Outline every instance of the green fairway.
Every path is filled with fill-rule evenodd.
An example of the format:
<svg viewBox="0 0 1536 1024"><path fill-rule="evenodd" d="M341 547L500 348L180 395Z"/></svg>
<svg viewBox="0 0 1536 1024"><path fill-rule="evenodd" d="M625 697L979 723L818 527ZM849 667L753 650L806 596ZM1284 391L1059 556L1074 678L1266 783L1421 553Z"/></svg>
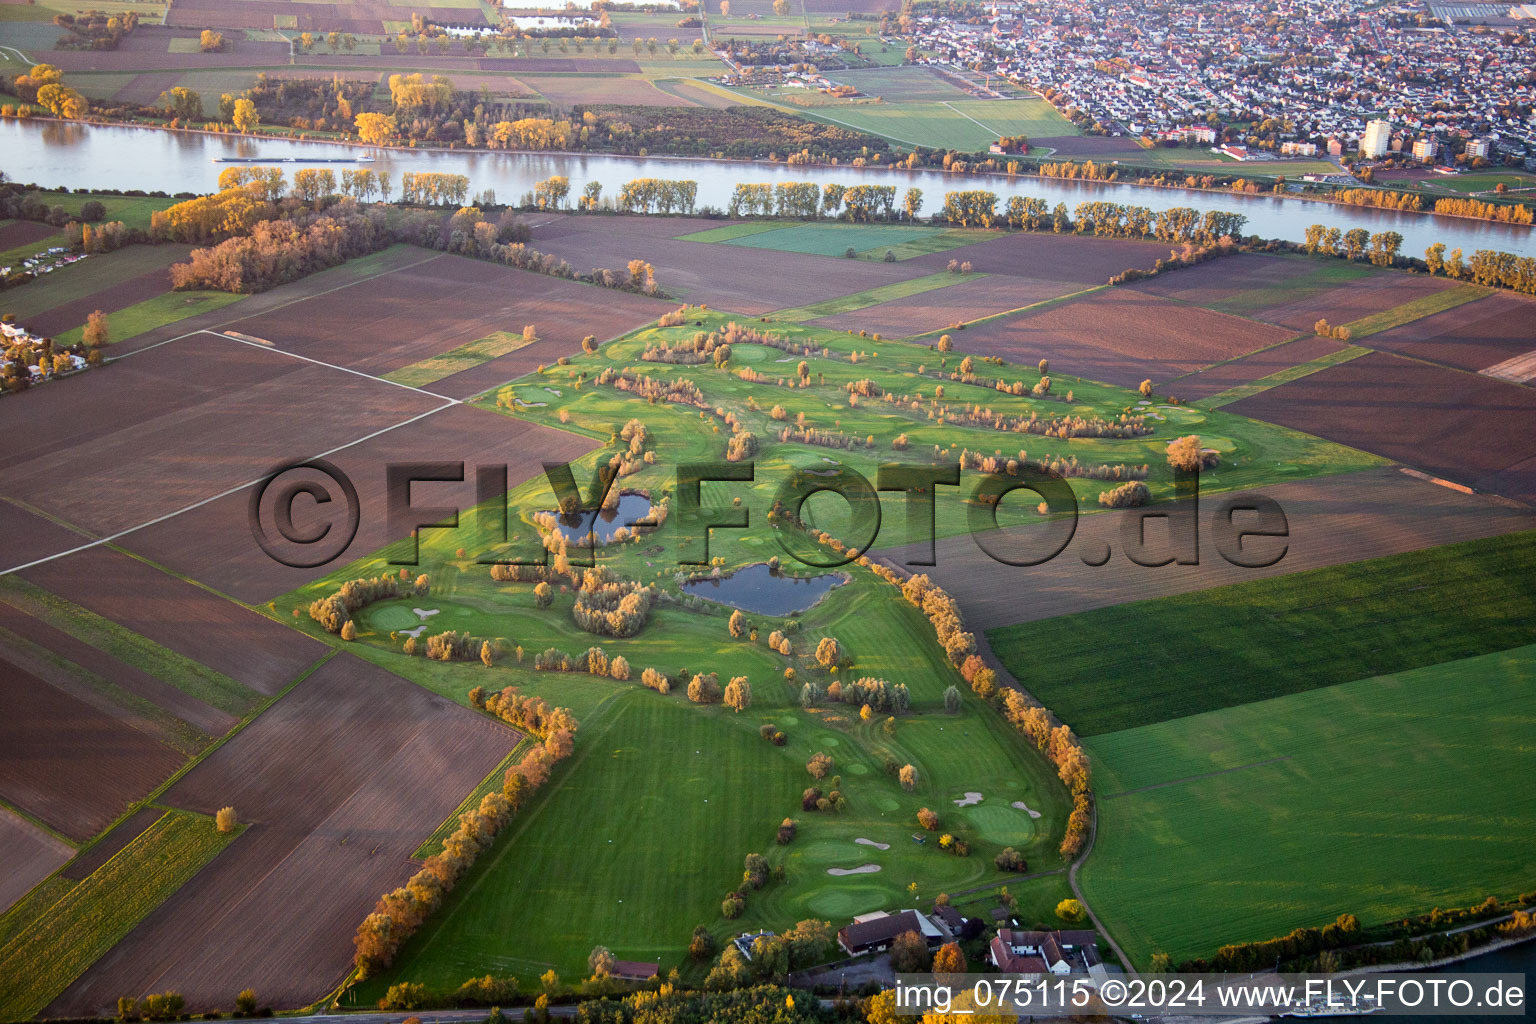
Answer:
<svg viewBox="0 0 1536 1024"><path fill-rule="evenodd" d="M845 716L803 711L767 683L751 709L739 715L721 708L699 709L681 698L626 687L585 724L575 759L556 776L557 785L455 892L442 913L409 945L387 980L416 980L441 989L488 971L515 974L527 984L548 968L574 981L594 944L608 945L621 959L660 960L664 971L682 960L693 926L706 923L721 937L759 926L782 929L805 917L842 918L1004 878L990 860L1003 845L1013 845L1046 869L1060 866L1055 852L1064 797L1048 772L996 715L972 703L960 716L931 712L902 719L890 736L880 724L854 725ZM799 792L813 782L802 765L818 749L834 755L850 809L841 814L801 811ZM720 899L740 882L743 857L753 851L785 866L787 880L748 894L747 914L732 922L720 917ZM966 859L941 851L934 835L922 846L910 840L921 805L939 811L943 828L969 838L977 849ZM886 755L917 766L924 781L914 794L905 794L881 766ZM773 833L784 816L801 822L795 841L776 846ZM789 745L778 749L756 735L765 721L789 733ZM968 790L984 792L984 803L958 811L951 802ZM878 863L881 872L838 877L826 871ZM1043 812L1040 820L1010 806L1015 799ZM383 979L358 991L359 1002L371 998ZM889 845L888 851L852 841L858 837Z"/></svg>
<svg viewBox="0 0 1536 1024"><path fill-rule="evenodd" d="M857 253L879 248L892 247L933 235L944 234L946 229L917 225L855 224L845 222L811 222L740 235L725 240L725 244L798 253L841 257L850 248Z"/></svg>
<svg viewBox="0 0 1536 1024"><path fill-rule="evenodd" d="M0 947L0 1019L21 1020L35 1016L68 985L240 834L220 834L209 817L182 811L167 811L160 819L79 884L67 889L47 912L35 918Z"/></svg>
<svg viewBox="0 0 1536 1024"><path fill-rule="evenodd" d="M1529 740L1536 725L1536 647L1528 647L1335 686L1098 737L1088 744L1097 779L1099 824L1096 846L1080 875L1085 894L1132 959L1145 968L1153 952L1168 952L1175 960L1211 956L1221 944L1268 939L1301 926L1321 927L1343 912L1357 915L1364 926L1530 890L1536 860L1529 838L1536 832L1536 749Z"/></svg>
<svg viewBox="0 0 1536 1024"><path fill-rule="evenodd" d="M990 631L988 637L996 654L1029 684L1036 696L1082 735L1093 736L1386 673L1401 671L1536 642L1536 530L1147 601L1137 602ZM1053 652L1052 672L1024 674L1042 650Z"/></svg>

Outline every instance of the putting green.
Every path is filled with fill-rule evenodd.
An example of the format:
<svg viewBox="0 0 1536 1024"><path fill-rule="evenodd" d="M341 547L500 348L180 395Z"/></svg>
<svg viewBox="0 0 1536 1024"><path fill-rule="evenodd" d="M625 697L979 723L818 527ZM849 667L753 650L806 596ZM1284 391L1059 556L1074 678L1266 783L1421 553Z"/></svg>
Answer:
<svg viewBox="0 0 1536 1024"><path fill-rule="evenodd" d="M362 617L364 625L376 632L385 632L414 628L422 623L422 619L413 612L409 602L392 602L371 606L364 610ZM440 616L431 616L434 620Z"/></svg>
<svg viewBox="0 0 1536 1024"><path fill-rule="evenodd" d="M1032 840L1035 834L1034 822L1027 813L1000 802L989 801L963 809L963 816L985 840L1005 846L1019 846Z"/></svg>
<svg viewBox="0 0 1536 1024"><path fill-rule="evenodd" d="M824 890L811 897L806 905L817 914L832 920L845 918L880 907L890 899L891 892L887 887L865 884L848 884ZM845 876L844 881L869 876Z"/></svg>

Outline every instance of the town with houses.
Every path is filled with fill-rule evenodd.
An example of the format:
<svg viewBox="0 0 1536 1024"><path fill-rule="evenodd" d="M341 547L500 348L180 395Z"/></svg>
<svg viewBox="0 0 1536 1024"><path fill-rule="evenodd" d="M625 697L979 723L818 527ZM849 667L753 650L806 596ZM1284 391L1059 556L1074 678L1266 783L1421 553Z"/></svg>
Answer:
<svg viewBox="0 0 1536 1024"><path fill-rule="evenodd" d="M1429 165L1519 165L1536 158L1536 84L1530 71L1536 5L1383 3L1366 0L1241 0L1215 5L1185 0L1069 0L1061 3L993 3L902 17L907 40L936 55L930 60L1003 77L1047 97L1090 132L1213 148L1242 160L1250 155L1376 159L1396 154Z"/></svg>

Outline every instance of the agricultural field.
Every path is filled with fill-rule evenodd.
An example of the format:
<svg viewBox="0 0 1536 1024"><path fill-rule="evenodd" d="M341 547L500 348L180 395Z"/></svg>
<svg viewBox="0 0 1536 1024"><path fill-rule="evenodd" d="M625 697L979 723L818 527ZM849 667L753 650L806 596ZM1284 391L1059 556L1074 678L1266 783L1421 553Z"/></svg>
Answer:
<svg viewBox="0 0 1536 1024"><path fill-rule="evenodd" d="M1518 385L1381 352L1372 353L1227 405L1224 410L1279 423L1408 464L1461 484L1529 502L1536 497L1536 442L1523 427L1536 411L1536 392ZM1401 401L1403 395L1415 396L1411 404Z"/></svg>
<svg viewBox="0 0 1536 1024"><path fill-rule="evenodd" d="M1356 914L1363 925L1379 924L1437 907L1462 907L1527 891L1535 865L1527 838L1536 822L1536 798L1524 782L1536 768L1528 737L1536 716L1536 648L1524 646L1109 733L1089 740L1101 794L1097 847L1080 875L1085 893L1136 964L1145 966L1154 952L1167 952L1174 960L1210 956L1224 943L1263 940L1301 926L1321 927L1342 913Z"/></svg>
<svg viewBox="0 0 1536 1024"><path fill-rule="evenodd" d="M26 1019L43 1011L53 995L86 970L238 836L239 830L220 833L211 817L167 810L162 818L96 871L62 895L51 908L12 935L0 949L5 981L0 982L0 1014L12 1019Z"/></svg>
<svg viewBox="0 0 1536 1024"><path fill-rule="evenodd" d="M1119 289L1106 289L1068 301L970 328L961 343L967 351L1025 364L1042 359L1076 375L1133 389L1144 379L1165 379L1292 339L1296 332L1227 315L1178 306Z"/></svg>
<svg viewBox="0 0 1536 1024"><path fill-rule="evenodd" d="M1526 506L1493 496L1467 494L1420 479L1393 467L1355 468L1347 472L1243 488L1229 495L1202 494L1199 505L1187 499L1147 510L1154 515L1140 541L1142 510L1114 510L1083 516L1063 553L1043 564L1023 567L1002 563L981 549L971 536L958 535L939 540L931 556L927 544L893 543L876 554L904 566L919 557L937 562L924 571L964 603L968 626L984 632L1163 597L1536 528L1536 518ZM1288 534L1283 540L1251 538L1242 544L1249 567L1229 561L1218 547L1215 530L1228 498L1240 504L1260 494L1278 503L1285 514ZM1007 527L1000 535L1004 551L1041 556L1060 547L1059 528L1047 521ZM1199 535L1175 548L1171 529L1154 517L1166 511L1185 530L1193 519ZM1032 655L1021 643L1022 654L1009 656L1011 667L1032 681L1039 673L1028 669ZM1132 562L1128 554L1139 542L1148 565ZM1190 564L1155 564L1176 554ZM890 541L903 542L905 535L894 533Z"/></svg>
<svg viewBox="0 0 1536 1024"><path fill-rule="evenodd" d="M1525 531L1133 604L1002 628L988 635L998 656L1083 735L1093 736L1373 676L1402 671L1536 642L1536 627L1527 615L1512 612L1536 608L1536 532ZM1059 653L1048 675L1028 672L1031 653L1044 649ZM1306 637L1330 636L1328 645L1308 644Z"/></svg>
<svg viewBox="0 0 1536 1024"><path fill-rule="evenodd" d="M409 878L411 853L519 741L519 734L484 716L474 715L357 659L340 654L309 674L268 712L192 769L160 797L167 806L204 815L231 804L250 825L239 841L171 897L105 959L49 1003L50 1016L83 1016L109 1013L118 995L143 985L147 976L183 994L191 1005L224 1005L229 982L252 986L277 1005L304 1005L342 980L349 937L379 895Z"/></svg>

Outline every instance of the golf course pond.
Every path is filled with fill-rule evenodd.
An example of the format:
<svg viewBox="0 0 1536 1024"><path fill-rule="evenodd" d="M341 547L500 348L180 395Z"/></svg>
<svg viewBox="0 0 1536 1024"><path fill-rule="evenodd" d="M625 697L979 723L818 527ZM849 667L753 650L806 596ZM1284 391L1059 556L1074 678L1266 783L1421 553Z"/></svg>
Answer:
<svg viewBox="0 0 1536 1024"><path fill-rule="evenodd" d="M719 577L706 577L689 580L680 585L684 592L755 614L785 616L802 613L816 604L830 591L848 581L849 577L841 572L805 577L788 575L766 563L757 563Z"/></svg>
<svg viewBox="0 0 1536 1024"><path fill-rule="evenodd" d="M633 528L635 523L648 519L652 505L649 497L640 493L626 492L620 495L616 506L570 514L548 513L556 516L558 527L567 543L576 546L586 546L589 533L594 534L596 543L602 545L610 542L621 528Z"/></svg>

